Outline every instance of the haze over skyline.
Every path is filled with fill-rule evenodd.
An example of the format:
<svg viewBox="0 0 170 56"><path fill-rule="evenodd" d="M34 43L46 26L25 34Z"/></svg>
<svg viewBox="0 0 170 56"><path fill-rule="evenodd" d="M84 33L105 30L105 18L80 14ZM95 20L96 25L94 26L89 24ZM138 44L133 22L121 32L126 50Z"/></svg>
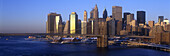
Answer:
<svg viewBox="0 0 170 56"><path fill-rule="evenodd" d="M102 17L103 12L104 8L106 8L109 16L112 15L112 6L122 6L123 9L122 14L125 12L135 13L134 14L136 20L136 15L137 11L146 11L146 20L147 22L151 20L158 21L158 16L163 16L166 18L170 19L170 7L167 5L170 5L170 1L168 0L162 0L164 1L158 0L119 0L80 0L41 0L0 0L0 33L27 33L25 32L32 33L45 33L46 26L47 14L52 13L50 12L55 12L59 14L61 14L63 21L69 20L69 14L71 14L71 12L75 12L78 14L78 18L82 20L83 20L83 16L84 10L86 10L88 14L88 18L89 18L90 12L95 5L96 4L97 4L99 12L99 17Z"/></svg>

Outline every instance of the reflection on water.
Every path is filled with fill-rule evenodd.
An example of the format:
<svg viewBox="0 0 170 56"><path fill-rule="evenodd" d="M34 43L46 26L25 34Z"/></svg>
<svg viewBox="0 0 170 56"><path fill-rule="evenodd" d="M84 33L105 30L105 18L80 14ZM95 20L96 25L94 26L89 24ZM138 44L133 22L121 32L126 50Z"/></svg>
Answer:
<svg viewBox="0 0 170 56"><path fill-rule="evenodd" d="M137 48L117 48L120 46L109 46L109 48L102 49L100 48L96 48L96 44L54 44L44 41L36 41L24 40L25 36L15 36L13 37L1 37L0 40L0 56L16 56L14 55L18 56L20 55L37 56L44 56L42 55L47 56L170 56L170 53L161 51L153 50L149 49ZM7 39L9 40L6 40Z"/></svg>

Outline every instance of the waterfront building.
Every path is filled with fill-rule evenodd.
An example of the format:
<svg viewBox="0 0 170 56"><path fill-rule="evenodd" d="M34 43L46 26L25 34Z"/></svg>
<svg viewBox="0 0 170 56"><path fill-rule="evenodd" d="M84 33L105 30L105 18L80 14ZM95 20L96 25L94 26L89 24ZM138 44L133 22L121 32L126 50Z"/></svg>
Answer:
<svg viewBox="0 0 170 56"><path fill-rule="evenodd" d="M158 22L160 25L162 21L163 23L164 17L164 16L158 16Z"/></svg>
<svg viewBox="0 0 170 56"><path fill-rule="evenodd" d="M76 12L72 12L70 15L70 34L77 34L78 33L78 29L77 31L78 27L78 14L77 16Z"/></svg>
<svg viewBox="0 0 170 56"><path fill-rule="evenodd" d="M131 14L127 15L127 21L126 25L130 24L131 21L134 20L134 14Z"/></svg>
<svg viewBox="0 0 170 56"><path fill-rule="evenodd" d="M70 34L70 22L71 21L67 20L65 25L63 33L66 34Z"/></svg>
<svg viewBox="0 0 170 56"><path fill-rule="evenodd" d="M47 27L47 33L61 33L63 32L59 30L63 30L61 29L63 28L58 26L62 25L62 19L61 14L51 13L49 14L48 14Z"/></svg>
<svg viewBox="0 0 170 56"><path fill-rule="evenodd" d="M123 22L122 20L123 24L123 28L126 28L127 20L127 15L132 14L128 12L125 12L124 15Z"/></svg>
<svg viewBox="0 0 170 56"><path fill-rule="evenodd" d="M167 18L162 21L167 23L165 24L169 24L169 20Z"/></svg>
<svg viewBox="0 0 170 56"><path fill-rule="evenodd" d="M159 43L161 38L160 37L160 33L164 32L163 31L163 27L159 25L152 27L149 32L149 36L156 37L150 40L152 41L150 42L158 44Z"/></svg>
<svg viewBox="0 0 170 56"><path fill-rule="evenodd" d="M87 22L87 34L92 34L92 22L90 21L91 22Z"/></svg>
<svg viewBox="0 0 170 56"><path fill-rule="evenodd" d="M154 26L149 33L149 36L152 36L156 38L152 38L151 41L152 43L159 44L170 45L170 32L167 32L163 31L163 30L162 26Z"/></svg>
<svg viewBox="0 0 170 56"><path fill-rule="evenodd" d="M141 23L145 25L145 11L137 11L137 20L138 24L142 24Z"/></svg>
<svg viewBox="0 0 170 56"><path fill-rule="evenodd" d="M81 21L81 34L87 34L87 21Z"/></svg>
<svg viewBox="0 0 170 56"><path fill-rule="evenodd" d="M84 21L87 21L87 11L85 9L84 14Z"/></svg>
<svg viewBox="0 0 170 56"><path fill-rule="evenodd" d="M77 34L81 34L81 21L82 20L78 19L78 26L77 24L78 28L76 30L78 31Z"/></svg>
<svg viewBox="0 0 170 56"><path fill-rule="evenodd" d="M107 12L106 7L103 12L103 18L106 19L107 17Z"/></svg>
<svg viewBox="0 0 170 56"><path fill-rule="evenodd" d="M155 22L153 21L148 21L149 28L150 26L152 28L154 26Z"/></svg>
<svg viewBox="0 0 170 56"><path fill-rule="evenodd" d="M131 34L132 28L133 27L129 24L126 25L126 30L128 34Z"/></svg>
<svg viewBox="0 0 170 56"><path fill-rule="evenodd" d="M117 20L121 22L122 22L122 7L118 6L112 6L112 18L116 20L117 22Z"/></svg>
<svg viewBox="0 0 170 56"><path fill-rule="evenodd" d="M93 8L92 11L90 13L90 18L87 20L90 22L91 26L91 34L99 34L99 28L98 21L99 23L98 12L98 8L96 3L94 10ZM89 25L88 24L88 26L89 26Z"/></svg>
<svg viewBox="0 0 170 56"><path fill-rule="evenodd" d="M116 34L119 35L120 35L120 31L122 30L122 21L117 21L116 26L117 26L116 29Z"/></svg>
<svg viewBox="0 0 170 56"><path fill-rule="evenodd" d="M116 29L115 26L115 19L111 18L112 17L108 17L106 18L107 26L107 34L111 37L112 35L112 38L115 34Z"/></svg>

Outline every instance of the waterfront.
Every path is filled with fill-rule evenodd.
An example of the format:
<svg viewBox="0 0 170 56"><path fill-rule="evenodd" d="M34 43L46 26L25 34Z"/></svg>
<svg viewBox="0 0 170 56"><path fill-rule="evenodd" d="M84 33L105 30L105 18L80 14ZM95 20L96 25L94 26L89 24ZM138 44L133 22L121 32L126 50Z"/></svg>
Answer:
<svg viewBox="0 0 170 56"><path fill-rule="evenodd" d="M7 37L1 37L0 40L0 56L21 56L25 55L32 56L170 56L170 53L162 51L149 49L139 48L121 48L118 46L109 46L109 48L107 49L102 49L96 48L96 44L54 44L44 41L33 41L23 39L28 37L26 36L9 36Z"/></svg>

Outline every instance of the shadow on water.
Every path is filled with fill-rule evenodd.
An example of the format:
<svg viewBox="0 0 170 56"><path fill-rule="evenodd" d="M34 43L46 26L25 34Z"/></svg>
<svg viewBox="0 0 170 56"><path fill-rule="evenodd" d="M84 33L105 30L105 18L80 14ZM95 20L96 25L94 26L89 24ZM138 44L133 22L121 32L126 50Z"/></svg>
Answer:
<svg viewBox="0 0 170 56"><path fill-rule="evenodd" d="M109 48L99 48L98 46L97 51L97 55L99 56L103 56L107 55Z"/></svg>

